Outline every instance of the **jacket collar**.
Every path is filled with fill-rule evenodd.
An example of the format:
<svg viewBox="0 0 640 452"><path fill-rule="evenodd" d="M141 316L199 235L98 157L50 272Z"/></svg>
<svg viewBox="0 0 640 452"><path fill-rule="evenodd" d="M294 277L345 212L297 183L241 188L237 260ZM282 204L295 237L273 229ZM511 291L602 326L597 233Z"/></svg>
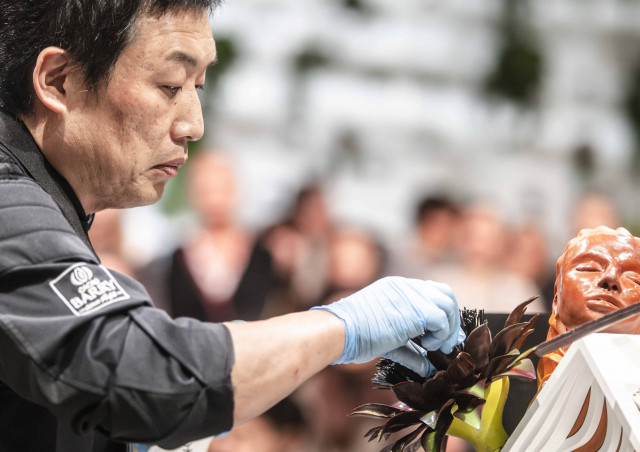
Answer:
<svg viewBox="0 0 640 452"><path fill-rule="evenodd" d="M87 216L77 196L69 184L53 167L46 159L38 147L30 133L22 121L4 109L0 108L0 144L17 162L27 174L31 177L52 197L75 232L94 254L96 254L88 237L88 231L94 218L93 214Z"/></svg>

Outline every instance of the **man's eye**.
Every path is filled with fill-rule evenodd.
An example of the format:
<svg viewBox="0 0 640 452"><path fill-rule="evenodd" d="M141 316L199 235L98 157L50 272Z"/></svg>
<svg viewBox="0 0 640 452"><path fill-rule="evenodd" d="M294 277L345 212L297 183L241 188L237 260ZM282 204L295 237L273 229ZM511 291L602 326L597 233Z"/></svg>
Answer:
<svg viewBox="0 0 640 452"><path fill-rule="evenodd" d="M170 97L174 97L181 89L181 87L179 87L166 85L162 87L169 96Z"/></svg>
<svg viewBox="0 0 640 452"><path fill-rule="evenodd" d="M200 92L203 92L204 90L204 85L196 85L196 90Z"/></svg>

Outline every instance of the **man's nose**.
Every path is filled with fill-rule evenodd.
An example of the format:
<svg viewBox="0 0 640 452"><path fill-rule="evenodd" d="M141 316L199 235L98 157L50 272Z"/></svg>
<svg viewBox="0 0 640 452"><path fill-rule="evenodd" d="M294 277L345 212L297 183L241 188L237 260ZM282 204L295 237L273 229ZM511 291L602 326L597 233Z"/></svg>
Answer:
<svg viewBox="0 0 640 452"><path fill-rule="evenodd" d="M180 104L180 114L173 123L171 132L173 140L177 142L192 141L197 141L204 135L204 125L201 104L198 96L194 89L193 95L185 97L184 101Z"/></svg>
<svg viewBox="0 0 640 452"><path fill-rule="evenodd" d="M617 268L614 266L610 266L603 274L599 282L598 281L598 286L606 290L615 291L621 291L620 279L620 275Z"/></svg>

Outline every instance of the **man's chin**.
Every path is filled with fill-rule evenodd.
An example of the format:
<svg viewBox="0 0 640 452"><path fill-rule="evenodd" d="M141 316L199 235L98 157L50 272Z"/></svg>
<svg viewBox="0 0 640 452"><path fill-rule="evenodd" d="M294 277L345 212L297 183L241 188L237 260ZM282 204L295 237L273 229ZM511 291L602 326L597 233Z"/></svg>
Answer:
<svg viewBox="0 0 640 452"><path fill-rule="evenodd" d="M150 205L159 201L163 195L165 184L155 184L152 188L143 192L130 193L117 199L111 199L105 203L109 205L103 208L112 208L121 209L139 207Z"/></svg>

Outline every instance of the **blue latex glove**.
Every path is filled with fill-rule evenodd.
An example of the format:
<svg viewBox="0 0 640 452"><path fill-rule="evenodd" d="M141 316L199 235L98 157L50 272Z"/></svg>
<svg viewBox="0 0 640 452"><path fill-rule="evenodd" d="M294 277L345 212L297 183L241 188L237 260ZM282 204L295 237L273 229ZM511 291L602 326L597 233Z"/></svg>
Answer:
<svg viewBox="0 0 640 452"><path fill-rule="evenodd" d="M428 376L436 370L426 358L426 352L408 340L425 334L421 339L423 349L432 350L439 349L449 354L456 345L466 338L460 327L459 311L452 290L445 284L429 281L396 277L388 277L377 281L352 295L329 305L311 308L328 310L344 321L346 334L344 354L332 364L351 363L363 363L382 356L386 357L400 363L424 376Z"/></svg>

